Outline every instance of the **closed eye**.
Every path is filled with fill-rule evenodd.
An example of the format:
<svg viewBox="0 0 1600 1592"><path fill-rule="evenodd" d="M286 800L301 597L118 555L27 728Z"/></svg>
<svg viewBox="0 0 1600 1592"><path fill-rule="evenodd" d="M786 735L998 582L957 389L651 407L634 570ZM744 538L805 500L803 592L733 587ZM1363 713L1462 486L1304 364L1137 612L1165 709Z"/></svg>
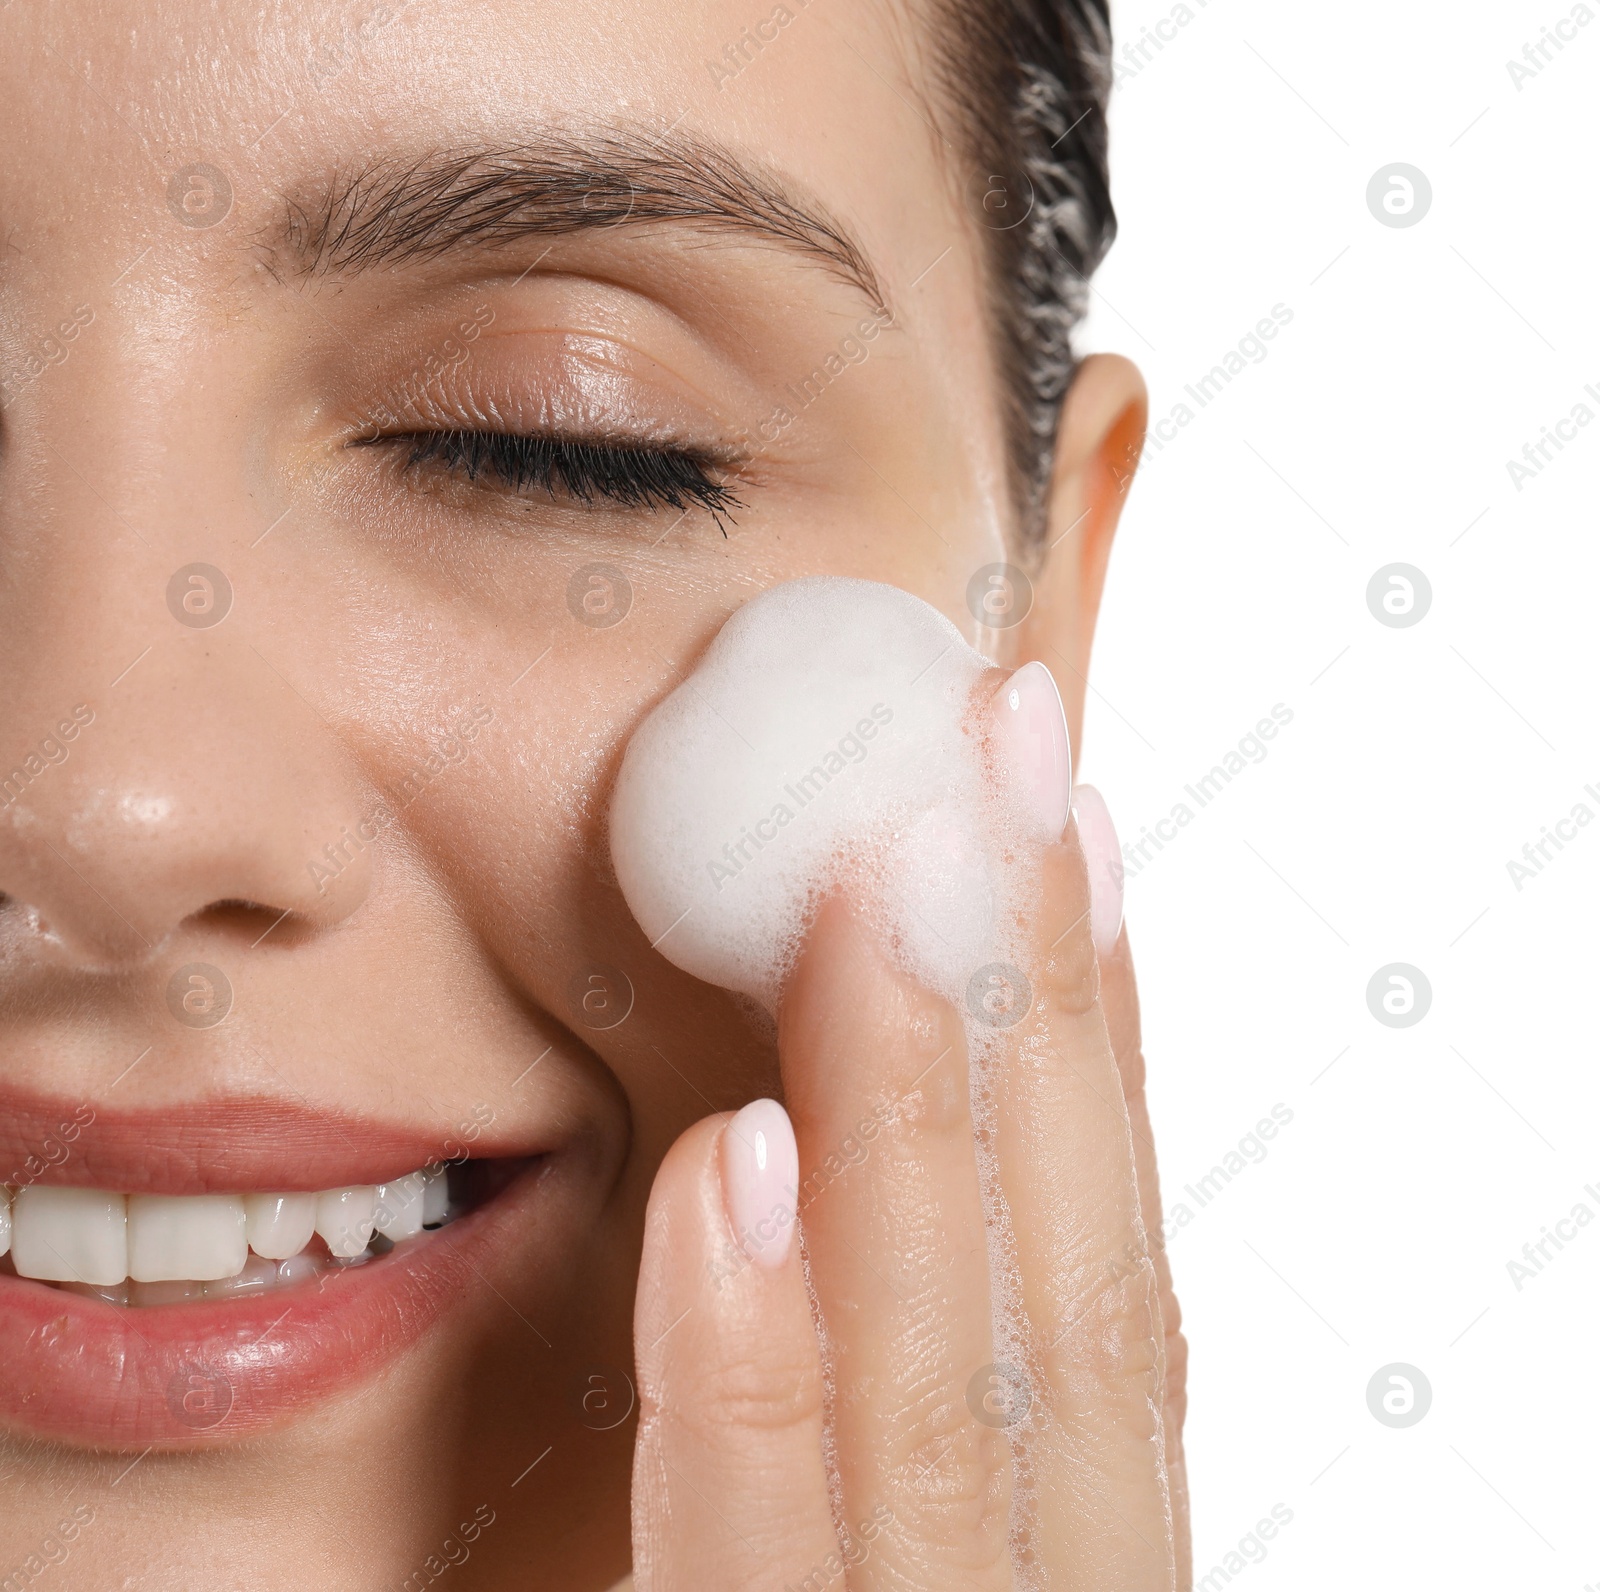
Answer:
<svg viewBox="0 0 1600 1592"><path fill-rule="evenodd" d="M643 511L675 510L683 515L696 506L708 510L726 536L725 522L742 504L726 478L726 465L706 452L685 446L468 429L442 429L385 434L361 439L362 444L400 446L406 448L405 469L439 468L475 483L483 477L516 494L542 492L553 499L568 498L587 504L600 500Z"/></svg>

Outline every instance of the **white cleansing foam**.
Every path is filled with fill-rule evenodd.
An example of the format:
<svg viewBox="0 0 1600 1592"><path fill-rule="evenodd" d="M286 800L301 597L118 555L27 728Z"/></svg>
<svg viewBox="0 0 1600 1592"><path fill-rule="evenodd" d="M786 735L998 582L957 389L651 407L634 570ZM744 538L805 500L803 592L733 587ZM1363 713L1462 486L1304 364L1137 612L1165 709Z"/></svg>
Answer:
<svg viewBox="0 0 1600 1592"><path fill-rule="evenodd" d="M813 576L774 587L752 599L729 619L692 674L642 723L626 751L611 809L611 846L617 876L633 914L662 954L698 978L751 995L772 1011L812 913L828 889L841 885L875 918L904 969L956 1003L967 1003L972 978L988 965L1015 960L1003 930L1017 807L988 750L977 686L990 665L933 607L893 586L852 579Z"/></svg>

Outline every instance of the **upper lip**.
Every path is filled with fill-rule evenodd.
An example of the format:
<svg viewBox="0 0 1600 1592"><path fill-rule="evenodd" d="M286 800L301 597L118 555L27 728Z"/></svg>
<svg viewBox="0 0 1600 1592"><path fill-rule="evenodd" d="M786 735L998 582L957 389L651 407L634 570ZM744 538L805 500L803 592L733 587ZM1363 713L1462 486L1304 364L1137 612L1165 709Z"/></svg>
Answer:
<svg viewBox="0 0 1600 1592"><path fill-rule="evenodd" d="M420 1128L378 1118L257 1095L111 1110L90 1098L42 1094L0 1086L0 1183L101 1187L129 1193L189 1194L264 1191L315 1191L355 1184L381 1184L438 1161L535 1156L556 1146L531 1137L525 1127L513 1138L509 1127L467 1105L456 1121Z"/></svg>

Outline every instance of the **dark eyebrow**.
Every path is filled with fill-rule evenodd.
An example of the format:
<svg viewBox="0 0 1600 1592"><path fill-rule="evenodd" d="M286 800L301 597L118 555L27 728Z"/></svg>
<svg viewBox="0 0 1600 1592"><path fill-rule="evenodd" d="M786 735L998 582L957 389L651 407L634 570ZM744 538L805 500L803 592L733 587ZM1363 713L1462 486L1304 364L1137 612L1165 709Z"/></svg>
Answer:
<svg viewBox="0 0 1600 1592"><path fill-rule="evenodd" d="M810 257L866 296L875 310L884 311L883 289L864 251L842 224L776 177L747 164L728 150L687 137L608 132L595 136L553 134L520 144L435 150L410 159L381 158L349 174L336 175L315 197L287 196L281 226L264 240L273 257L283 247L303 276L342 274L427 262L457 250L497 248L527 238L556 237L623 225L682 223L760 237Z"/></svg>

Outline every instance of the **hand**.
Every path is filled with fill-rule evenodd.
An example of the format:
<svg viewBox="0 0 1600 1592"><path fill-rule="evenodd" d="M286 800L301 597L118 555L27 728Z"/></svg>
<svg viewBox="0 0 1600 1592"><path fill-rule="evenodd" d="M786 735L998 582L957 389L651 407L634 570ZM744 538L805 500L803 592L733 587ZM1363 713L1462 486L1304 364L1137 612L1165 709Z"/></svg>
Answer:
<svg viewBox="0 0 1600 1592"><path fill-rule="evenodd" d="M977 1592L1024 1586L1163 1592L1189 1585L1187 1501L1181 1450L1184 1347L1160 1233L1160 1205L1143 1088L1136 995L1125 933L1102 964L1091 941L1084 859L1073 826L1045 851L1038 902L1026 930L1033 1001L1025 1019L996 1033L1000 1051L987 1065L993 1120L979 1142L970 1108L967 1045L958 1013L895 969L862 920L836 898L819 915L780 1009L779 1053L795 1138L772 1101L702 1121L678 1140L659 1170L650 1202L635 1323L641 1414L634 1466L633 1549L637 1592L740 1592L767 1588ZM1014 1326L1011 1347L995 1339L996 1299ZM985 1219L995 1194L1010 1216L1001 1228Z"/></svg>

